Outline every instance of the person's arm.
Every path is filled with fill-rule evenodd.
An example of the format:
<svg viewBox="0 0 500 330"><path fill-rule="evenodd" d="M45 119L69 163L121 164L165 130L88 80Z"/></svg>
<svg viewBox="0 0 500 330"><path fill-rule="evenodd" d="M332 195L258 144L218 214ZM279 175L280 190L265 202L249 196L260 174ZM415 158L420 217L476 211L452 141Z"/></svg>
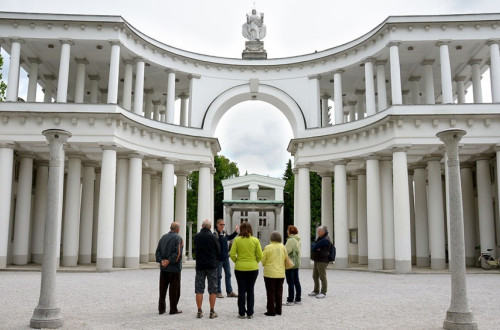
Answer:
<svg viewBox="0 0 500 330"><path fill-rule="evenodd" d="M181 257L182 245L182 239L179 237L178 237L173 248L173 250L168 259L169 263L175 264L173 263L178 263Z"/></svg>
<svg viewBox="0 0 500 330"><path fill-rule="evenodd" d="M313 243L312 248L312 249L317 250L322 249L320 248L325 247L329 245L329 240L325 238L318 240L317 243Z"/></svg>
<svg viewBox="0 0 500 330"><path fill-rule="evenodd" d="M161 239L160 242L159 242L155 253L156 261L157 263L161 263L161 249L160 247Z"/></svg>
<svg viewBox="0 0 500 330"><path fill-rule="evenodd" d="M260 262L263 257L263 254L260 242L257 238L256 240L257 241L256 248L256 258L257 262Z"/></svg>
<svg viewBox="0 0 500 330"><path fill-rule="evenodd" d="M236 263L237 258L236 253L237 240L235 240L232 245L231 247L230 254L229 254L232 261Z"/></svg>
<svg viewBox="0 0 500 330"><path fill-rule="evenodd" d="M266 247L262 253L262 258L261 260L262 266L265 266L267 262L268 257L269 249Z"/></svg>
<svg viewBox="0 0 500 330"><path fill-rule="evenodd" d="M293 244L292 239L289 238L287 241L285 246L287 254L288 254L292 253L293 249Z"/></svg>
<svg viewBox="0 0 500 330"><path fill-rule="evenodd" d="M230 235L227 236L228 241L230 241L234 239L238 234L237 230L238 226L236 226L236 228L234 232Z"/></svg>
<svg viewBox="0 0 500 330"><path fill-rule="evenodd" d="M217 261L218 259L219 261L220 253L220 248L219 239L214 236L214 239L213 239L216 250Z"/></svg>

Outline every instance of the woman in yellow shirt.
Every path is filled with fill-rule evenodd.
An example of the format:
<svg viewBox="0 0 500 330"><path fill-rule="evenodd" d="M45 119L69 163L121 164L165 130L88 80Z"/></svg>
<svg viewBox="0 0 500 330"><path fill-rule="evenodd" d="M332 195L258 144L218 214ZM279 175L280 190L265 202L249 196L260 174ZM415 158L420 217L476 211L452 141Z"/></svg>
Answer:
<svg viewBox="0 0 500 330"><path fill-rule="evenodd" d="M240 227L240 234L233 242L230 253L230 257L235 264L235 275L238 286L238 318L245 318L245 314L248 319L252 319L254 312L254 288L256 280L258 276L258 264L262 258L262 250L260 242L257 238L253 237L253 233L251 225L247 222L243 222Z"/></svg>
<svg viewBox="0 0 500 330"><path fill-rule="evenodd" d="M262 263L264 267L264 276L267 298L267 309L266 316L282 315L282 304L283 284L285 276L285 262L287 258L287 254L285 246L281 243L282 239L280 232L275 231L270 234L270 244L265 247L263 252Z"/></svg>

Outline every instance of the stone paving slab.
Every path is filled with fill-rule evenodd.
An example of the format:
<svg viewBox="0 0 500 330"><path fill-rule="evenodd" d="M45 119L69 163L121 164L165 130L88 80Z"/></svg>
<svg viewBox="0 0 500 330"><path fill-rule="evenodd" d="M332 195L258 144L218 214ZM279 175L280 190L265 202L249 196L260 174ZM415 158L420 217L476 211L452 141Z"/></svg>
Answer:
<svg viewBox="0 0 500 330"><path fill-rule="evenodd" d="M327 270L329 289L325 300L306 296L312 289L312 269L301 269L300 274L303 291L303 304L289 307L283 306L283 316L269 317L264 316L266 300L264 283L261 269L256 285L255 317L251 320L237 318L237 303L235 298L218 299L216 305L219 317L213 320L208 318L208 295L205 295L204 304L205 318L196 320L196 309L194 289L195 270L189 265L182 271L182 286L179 307L184 313L177 315L158 315L157 308L159 270L151 263L151 268L136 270L126 270L103 273L88 271L58 272L57 277L57 300L65 320L64 329L233 329L237 328L256 329L296 329L311 328L350 329L441 329L450 301L450 274L416 273L402 275L398 274L345 270ZM1 271L0 276L0 329L27 329L34 309L38 301L40 286L40 271ZM498 329L500 322L500 272L493 270L485 274L467 274L467 281L470 306L480 329ZM232 276L233 288L237 289L236 280Z"/></svg>

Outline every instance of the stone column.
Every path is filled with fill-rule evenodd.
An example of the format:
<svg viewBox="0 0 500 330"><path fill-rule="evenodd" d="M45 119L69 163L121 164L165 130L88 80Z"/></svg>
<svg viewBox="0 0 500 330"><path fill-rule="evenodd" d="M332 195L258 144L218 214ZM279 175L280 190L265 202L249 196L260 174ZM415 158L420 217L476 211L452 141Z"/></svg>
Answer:
<svg viewBox="0 0 500 330"><path fill-rule="evenodd" d="M98 225L99 208L100 192L101 172L101 168L97 168L95 171L94 197L93 217L92 236L92 243L91 262L95 263L97 256L97 247Z"/></svg>
<svg viewBox="0 0 500 330"><path fill-rule="evenodd" d="M441 269L445 269L446 265L445 254L445 243L444 220L444 213L443 194L441 176L441 168L440 164L441 156L435 156L428 158L428 204L429 242L429 246L431 253L431 268L436 270Z"/></svg>
<svg viewBox="0 0 500 330"><path fill-rule="evenodd" d="M132 95L133 73L133 67L134 61L132 60L124 60L123 63L125 67L124 78L122 97L122 107L127 110L132 110L131 105Z"/></svg>
<svg viewBox="0 0 500 330"><path fill-rule="evenodd" d="M11 43L11 47L9 67L8 78L8 83L6 93L6 102L17 102L18 98L19 84L19 77L20 65L21 57L20 59L21 49L21 45L25 41L21 39L15 39L10 39Z"/></svg>
<svg viewBox="0 0 500 330"><path fill-rule="evenodd" d="M212 219L213 224L215 222L214 217L214 175L216 171L215 167L214 166L211 168L210 175L210 211L209 215L210 215L209 219Z"/></svg>
<svg viewBox="0 0 500 330"><path fill-rule="evenodd" d="M460 129L450 129L438 133L437 135L444 143L446 148L448 172L448 179L450 211L450 246L449 250L450 256L451 288L451 303L446 315L443 325L444 329L477 329L477 324L475 323L473 315L468 305L466 282L465 254L464 239L464 226L462 208L462 200L460 176L460 169L458 155L458 143L466 132Z"/></svg>
<svg viewBox="0 0 500 330"><path fill-rule="evenodd" d="M61 174L64 170L64 160L63 145L71 135L69 132L63 130L51 129L41 132L48 139L50 152L49 171L49 176L47 198L47 209L45 226L41 283L39 301L37 306L30 321L30 327L35 328L58 328L63 326L64 321L60 309L57 305L56 296L56 278L58 242L58 219L60 218L61 204L60 206L62 191L62 176Z"/></svg>
<svg viewBox="0 0 500 330"><path fill-rule="evenodd" d="M38 67L41 62L42 61L38 58L30 58L32 57L28 58L28 59L30 63L29 76L28 90L27 97L27 102L36 102L36 98L38 79Z"/></svg>
<svg viewBox="0 0 500 330"><path fill-rule="evenodd" d="M53 85L56 78L54 75L44 75L45 82L44 97L44 103L52 103Z"/></svg>
<svg viewBox="0 0 500 330"><path fill-rule="evenodd" d="M71 47L74 43L70 40L61 40L61 54L59 66L59 70L56 101L58 103L67 103L68 81L69 75L70 57L70 53Z"/></svg>
<svg viewBox="0 0 500 330"><path fill-rule="evenodd" d="M152 101L153 105L153 120L160 121L160 109L161 101L159 100L154 100Z"/></svg>
<svg viewBox="0 0 500 330"><path fill-rule="evenodd" d="M110 42L111 46L110 66L109 73L108 85L107 102L109 104L117 104L118 98L118 92L119 72L120 50L120 43L117 41Z"/></svg>
<svg viewBox="0 0 500 330"><path fill-rule="evenodd" d="M4 269L7 265L7 255L10 238L9 235L9 227L11 211L12 193L13 168L14 150L14 144L8 143L0 143L0 269Z"/></svg>
<svg viewBox="0 0 500 330"><path fill-rule="evenodd" d="M367 211L367 224L368 246L368 267L371 271L383 269L383 246L382 209L379 158L376 156L369 156L366 160L366 187Z"/></svg>
<svg viewBox="0 0 500 330"><path fill-rule="evenodd" d="M349 103L348 101L349 113L349 121L352 122L356 120L356 101L350 101Z"/></svg>
<svg viewBox="0 0 500 330"><path fill-rule="evenodd" d="M357 209L358 201L357 202L358 194L358 184L357 177L350 177L349 202L349 229L357 230L358 226L358 207ZM358 263L358 244L357 240L349 243L349 262Z"/></svg>
<svg viewBox="0 0 500 330"><path fill-rule="evenodd" d="M364 94L364 90L358 90L358 88L355 92L356 98L357 98L356 105L357 120L360 120L364 118L365 116L365 106L364 101L365 97Z"/></svg>
<svg viewBox="0 0 500 330"><path fill-rule="evenodd" d="M136 76L135 81L134 104L134 113L142 116L143 112L144 85L144 72L145 64L144 59L140 58L135 58L136 64Z"/></svg>
<svg viewBox="0 0 500 330"><path fill-rule="evenodd" d="M63 241L63 247L62 266L76 266L78 259L80 215L81 171L81 166L83 155L79 154L68 154L68 170L66 188L64 214Z"/></svg>
<svg viewBox="0 0 500 330"><path fill-rule="evenodd" d="M473 182L472 164L468 163L462 164L460 169L461 175L462 199L464 222L465 255L466 266L474 266L476 259L475 249L476 243L476 221L475 202Z"/></svg>
<svg viewBox="0 0 500 330"><path fill-rule="evenodd" d="M365 80L366 112L367 116L375 115L376 111L375 88L374 81L373 59L369 58L364 62L365 74Z"/></svg>
<svg viewBox="0 0 500 330"><path fill-rule="evenodd" d="M210 176L211 164L201 164L199 171L199 181L198 198L197 221L197 232L199 232L201 228L201 224L203 220L210 218L210 206L211 204L209 199L211 195L210 192Z"/></svg>
<svg viewBox="0 0 500 330"><path fill-rule="evenodd" d="M162 178L161 205L160 228L160 237L170 231L170 225L174 220L174 170L175 170L173 162L166 159L162 160L163 165Z"/></svg>
<svg viewBox="0 0 500 330"><path fill-rule="evenodd" d="M391 83L392 105L399 105L403 104L402 95L401 78L400 69L399 50L399 46L400 42L392 42L388 44L390 51L390 67L391 79Z"/></svg>
<svg viewBox="0 0 500 330"><path fill-rule="evenodd" d="M395 269L394 232L394 216L393 193L393 180L391 159L382 158L380 162L380 174L381 192L382 214L382 226L383 256L383 269Z"/></svg>
<svg viewBox="0 0 500 330"><path fill-rule="evenodd" d="M98 225L97 248L96 265L98 271L112 271L113 263L114 229L115 210L116 174L116 147L112 146L102 146L103 152L101 170L101 177L99 197Z"/></svg>
<svg viewBox="0 0 500 330"><path fill-rule="evenodd" d="M88 75L89 78L91 82L90 93L90 103L93 104L97 104L98 96L98 81L100 80L100 76L98 75Z"/></svg>
<svg viewBox="0 0 500 330"><path fill-rule="evenodd" d="M342 75L344 72L344 70L338 70L334 72L334 123L336 124L340 124L344 122L343 115L343 111L342 88Z"/></svg>
<svg viewBox="0 0 500 330"><path fill-rule="evenodd" d="M190 221L186 224L188 224L189 232L189 244L187 244L188 250L188 260L193 260L192 256L192 252L193 232L193 223L194 222Z"/></svg>
<svg viewBox="0 0 500 330"><path fill-rule="evenodd" d="M32 254L32 262L38 264L42 264L43 248L43 243L46 211L47 195L48 173L48 161L37 161L35 193L32 238L31 250Z"/></svg>
<svg viewBox="0 0 500 330"><path fill-rule="evenodd" d="M409 194L407 158L406 149L396 148L393 151L393 180L394 202L394 214L395 260L396 272L401 273L407 273L411 272L411 236L410 215Z"/></svg>
<svg viewBox="0 0 500 330"><path fill-rule="evenodd" d="M117 156L116 177L116 189L114 221L114 230L113 253L113 267L118 268L123 268L125 265L125 237L127 213L128 180L129 174L129 162L127 154L120 154Z"/></svg>
<svg viewBox="0 0 500 330"><path fill-rule="evenodd" d="M34 154L23 153L19 155L21 158L19 170L19 177L17 187L17 199L15 212L14 233L12 260L14 265L26 265L28 262L28 254L30 230L31 210L32 174L33 176L33 162Z"/></svg>
<svg viewBox="0 0 500 330"><path fill-rule="evenodd" d="M309 166L304 165L298 167L298 179L297 190L294 191L297 195L297 202L299 203L295 220L295 225L297 228L302 240L301 245L301 262L302 268L309 268L310 263L311 233L310 222L311 224L310 205L310 170Z"/></svg>
<svg viewBox="0 0 500 330"><path fill-rule="evenodd" d="M188 95L184 93L183 93L179 96L181 100L180 117L180 125L183 126L188 126L188 109L187 107Z"/></svg>
<svg viewBox="0 0 500 330"><path fill-rule="evenodd" d="M197 104L193 104L193 100L198 97L197 96L199 92L200 94L200 85L199 80L202 76L195 74L188 74L189 84L189 96L188 117L188 122L187 126L191 128L194 124L193 123L192 116L193 110L192 110L196 105Z"/></svg>
<svg viewBox="0 0 500 330"><path fill-rule="evenodd" d="M321 127L320 117L320 111L321 111L319 102L320 100L320 81L321 77L317 74L308 76L309 81L308 82L308 87L306 92L308 96L308 107L309 111L308 112L309 116L306 120L306 128L312 128Z"/></svg>
<svg viewBox="0 0 500 330"><path fill-rule="evenodd" d="M145 118L152 119L153 107L152 99L154 92L154 90L152 89L146 89L145 91L144 89L145 97L144 116Z"/></svg>
<svg viewBox="0 0 500 330"><path fill-rule="evenodd" d="M493 200L491 188L490 164L490 157L480 157L476 159L476 178L477 184L478 204L479 230L481 253L486 253L488 249L493 249L492 255L496 256L495 236L494 223Z"/></svg>
<svg viewBox="0 0 500 330"><path fill-rule="evenodd" d="M365 173L358 173L358 201L357 205L358 211L358 263L361 265L368 265L368 249L367 226L367 181Z"/></svg>
<svg viewBox="0 0 500 330"><path fill-rule="evenodd" d="M386 61L377 61L376 64L376 69L377 75L376 73L377 89L377 98L378 112L387 109L387 99L386 84L385 67Z"/></svg>
<svg viewBox="0 0 500 330"><path fill-rule="evenodd" d="M125 239L125 268L139 269L140 261L140 249L141 227L142 175L142 160L143 156L137 153L131 153L129 157L128 189L127 200L126 232Z"/></svg>
<svg viewBox="0 0 500 330"><path fill-rule="evenodd" d="M420 64L425 67L424 68L424 76L425 84L424 82L425 92L425 104L435 104L434 80L433 75L433 70L432 65L433 65L435 61L433 60L426 59Z"/></svg>
<svg viewBox="0 0 500 330"><path fill-rule="evenodd" d="M457 96L457 100L458 104L464 104L465 102L465 76L456 76L454 80L456 83Z"/></svg>
<svg viewBox="0 0 500 330"><path fill-rule="evenodd" d="M422 164L417 166L414 170L414 174L415 206L415 223L416 245L416 267L430 267L429 250L429 241L428 218L427 190L425 165Z"/></svg>
<svg viewBox="0 0 500 330"><path fill-rule="evenodd" d="M408 179L409 195L410 219L411 241L411 263L412 265L416 265L416 244L415 239L416 241L415 228L415 211L413 181L413 170L408 170Z"/></svg>
<svg viewBox="0 0 500 330"><path fill-rule="evenodd" d="M335 243L337 255L336 254L335 269L348 268L349 237L348 208L347 176L346 169L347 161L343 161L334 164L334 171L335 179L334 177L335 188L334 192L335 196L334 200L335 224L334 230L335 234ZM330 183L330 197L331 195L331 181Z"/></svg>
<svg viewBox="0 0 500 330"><path fill-rule="evenodd" d="M333 233L334 229L333 214L332 184L332 177L333 173L329 172L323 173L317 173L322 177L321 192L321 225L327 226L329 233L330 238L333 243ZM334 243L337 243L336 239Z"/></svg>
<svg viewBox="0 0 500 330"><path fill-rule="evenodd" d="M149 258L150 240L150 235L151 213L151 177L155 172L150 169L144 169L142 176L142 185L141 192L142 190L141 211L141 219L140 242L140 263L145 263L149 262Z"/></svg>
<svg viewBox="0 0 500 330"><path fill-rule="evenodd" d="M90 264L91 262L93 232L94 202L95 181L96 177L95 172L96 163L87 161L83 162L82 189L80 221L79 239L78 262L80 264Z"/></svg>
<svg viewBox="0 0 500 330"><path fill-rule="evenodd" d="M440 41L435 44L439 47L440 55L441 82L442 92L442 104L453 104L452 80L451 73L451 68L449 52L449 47L450 41Z"/></svg>
<svg viewBox="0 0 500 330"><path fill-rule="evenodd" d="M178 170L175 173L177 177L177 184L175 206L175 219L180 225L180 230L179 234L183 240L183 242L186 242L186 231L187 223L186 225L187 215L187 177L190 173L187 171Z"/></svg>
<svg viewBox="0 0 500 330"><path fill-rule="evenodd" d="M84 95L85 89L84 91L85 83L85 71L86 67L89 63L86 58L75 58L77 65L76 83L75 88L75 98L74 103L83 103L84 99Z"/></svg>
<svg viewBox="0 0 500 330"><path fill-rule="evenodd" d="M159 219L159 207L160 209L159 202L159 176L155 175L151 177L151 216L150 223L149 246L149 261L156 261L155 253L159 239L158 237Z"/></svg>
<svg viewBox="0 0 500 330"><path fill-rule="evenodd" d="M168 69L167 71L168 75L167 88L166 113L166 122L170 124L174 124L175 116L175 87L176 81L175 77L176 75L175 71Z"/></svg>
<svg viewBox="0 0 500 330"><path fill-rule="evenodd" d="M325 127L329 126L329 122L330 120L328 112L328 101L330 97L330 95L324 94L321 97L321 127Z"/></svg>
<svg viewBox="0 0 500 330"><path fill-rule="evenodd" d="M500 101L500 50L499 46L500 40L488 40L488 44L490 48L490 73L491 85L492 103L499 103Z"/></svg>
<svg viewBox="0 0 500 330"><path fill-rule="evenodd" d="M411 91L410 89L411 95L412 105L419 105L420 103L420 91L419 82L421 77L419 76L410 76L409 81L411 84Z"/></svg>
<svg viewBox="0 0 500 330"><path fill-rule="evenodd" d="M473 92L473 102L477 104L483 103L482 91L481 80L480 65L482 61L482 59L473 59L469 61L469 65L471 65L471 73Z"/></svg>
<svg viewBox="0 0 500 330"><path fill-rule="evenodd" d="M101 101L102 103L106 103L108 98L108 89L103 88L99 88L99 90L101 94Z"/></svg>
<svg viewBox="0 0 500 330"><path fill-rule="evenodd" d="M294 221L293 225L297 227L298 223L298 219L297 219L299 203L298 202L298 180L299 182L298 175L298 168L293 168L292 171L294 174L294 217Z"/></svg>

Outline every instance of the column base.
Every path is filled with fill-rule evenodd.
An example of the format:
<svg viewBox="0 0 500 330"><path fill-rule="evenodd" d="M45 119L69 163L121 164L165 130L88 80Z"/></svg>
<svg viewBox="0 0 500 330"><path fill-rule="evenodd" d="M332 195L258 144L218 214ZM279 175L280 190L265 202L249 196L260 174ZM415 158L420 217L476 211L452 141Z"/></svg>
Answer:
<svg viewBox="0 0 500 330"><path fill-rule="evenodd" d="M6 268L7 264L7 257L5 256L0 256L0 269L2 269Z"/></svg>
<svg viewBox="0 0 500 330"><path fill-rule="evenodd" d="M428 257L417 257L416 266L419 267L429 267L430 265L430 258Z"/></svg>
<svg viewBox="0 0 500 330"><path fill-rule="evenodd" d="M140 263L145 263L149 262L149 255L147 254L145 255L140 255Z"/></svg>
<svg viewBox="0 0 500 330"><path fill-rule="evenodd" d="M349 255L348 257L348 261L352 263L358 263L358 255Z"/></svg>
<svg viewBox="0 0 500 330"><path fill-rule="evenodd" d="M96 261L97 256L96 253L92 253L91 256L91 262L95 263Z"/></svg>
<svg viewBox="0 0 500 330"><path fill-rule="evenodd" d="M118 257L114 256L113 259L113 267L116 268L124 268L125 266L125 257L121 256L122 257Z"/></svg>
<svg viewBox="0 0 500 330"><path fill-rule="evenodd" d="M446 261L444 258L434 259L431 258L431 269L435 270L439 270L446 269Z"/></svg>
<svg viewBox="0 0 500 330"><path fill-rule="evenodd" d="M12 264L17 265L27 265L28 261L28 256L26 255L13 255L12 258Z"/></svg>
<svg viewBox="0 0 500 330"><path fill-rule="evenodd" d="M139 257L125 257L125 268L132 269L139 269L140 267L140 261Z"/></svg>
<svg viewBox="0 0 500 330"><path fill-rule="evenodd" d="M77 256L64 256L63 254L62 260L62 264L60 265L65 266L72 267L77 266L78 258Z"/></svg>
<svg viewBox="0 0 500 330"><path fill-rule="evenodd" d="M395 260L393 259L384 259L383 262L383 269L386 270L390 270L395 269Z"/></svg>
<svg viewBox="0 0 500 330"><path fill-rule="evenodd" d="M91 262L91 255L79 255L78 258L78 263L81 264L90 264Z"/></svg>
<svg viewBox="0 0 500 330"><path fill-rule="evenodd" d="M154 262L156 261L156 257L155 254L150 253L149 256L149 260L150 262ZM186 258L187 260L187 255Z"/></svg>
<svg viewBox="0 0 500 330"><path fill-rule="evenodd" d="M395 263L395 268L396 272L401 274L406 273L411 273L412 269L412 265L411 260L396 260Z"/></svg>
<svg viewBox="0 0 500 330"><path fill-rule="evenodd" d="M41 264L43 259L43 254L32 254L32 262L36 264Z"/></svg>
<svg viewBox="0 0 500 330"><path fill-rule="evenodd" d="M368 269L371 271L383 270L383 260L381 259L369 259L368 262Z"/></svg>
<svg viewBox="0 0 500 330"><path fill-rule="evenodd" d="M443 329L458 329L462 330L471 329L478 329L477 323L474 320L472 312L455 312L447 311L446 318L443 324Z"/></svg>
<svg viewBox="0 0 500 330"><path fill-rule="evenodd" d="M466 255L465 262L466 262L466 266L472 267L475 266L475 263L477 259L476 257L467 257Z"/></svg>
<svg viewBox="0 0 500 330"><path fill-rule="evenodd" d="M359 260L358 264L361 265L368 265L368 256L358 256L358 262Z"/></svg>
<svg viewBox="0 0 500 330"><path fill-rule="evenodd" d="M334 269L343 269L348 268L348 259L346 258L336 258L336 259L334 263Z"/></svg>
<svg viewBox="0 0 500 330"><path fill-rule="evenodd" d="M96 265L97 271L102 272L107 272L112 270L113 268L113 258L97 258L96 261Z"/></svg>
<svg viewBox="0 0 500 330"><path fill-rule="evenodd" d="M64 323L64 320L61 314L61 310L57 307L53 308L46 308L36 307L33 315L30 321L30 328L40 329L45 328L53 329L62 327Z"/></svg>

